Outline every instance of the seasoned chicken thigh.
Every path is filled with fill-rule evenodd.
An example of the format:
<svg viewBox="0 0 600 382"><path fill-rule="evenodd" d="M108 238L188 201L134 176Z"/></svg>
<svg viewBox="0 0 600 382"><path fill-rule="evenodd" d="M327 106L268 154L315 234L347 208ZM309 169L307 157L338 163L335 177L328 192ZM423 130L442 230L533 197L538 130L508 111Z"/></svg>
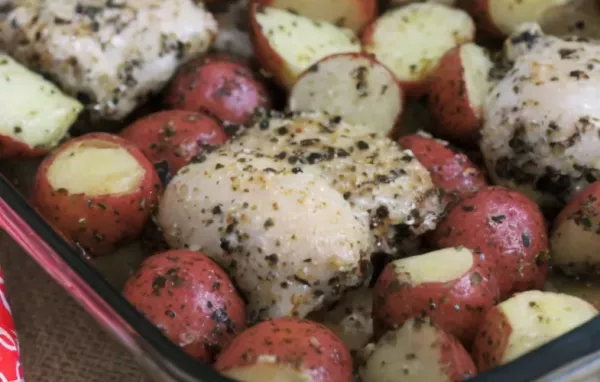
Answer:
<svg viewBox="0 0 600 382"><path fill-rule="evenodd" d="M48 74L66 91L89 103L94 114L106 119L119 120L128 114L151 94L161 89L181 63L208 50L217 31L217 25L212 15L205 11L202 4L196 4L191 0L16 0L2 3L0 10L0 48L30 68Z"/></svg>
<svg viewBox="0 0 600 382"><path fill-rule="evenodd" d="M536 24L526 24L506 41L505 50L508 59L513 62L513 66L488 96L482 132L481 148L494 183L505 185L526 193L544 207L556 207L562 204L583 187L600 178L600 46L581 38L564 39L544 35Z"/></svg>
<svg viewBox="0 0 600 382"><path fill-rule="evenodd" d="M393 141L367 132L365 127L349 125L339 119L315 114L265 117L239 137L196 163L183 168L170 183L161 202L158 221L171 247L203 251L227 269L249 301L249 313L251 317L303 316L331 302L338 300L346 289L361 284L369 275L365 271L370 255L377 251L393 253L397 245L406 237L433 229L442 209L438 193L427 171L414 157L410 151L404 151Z"/></svg>

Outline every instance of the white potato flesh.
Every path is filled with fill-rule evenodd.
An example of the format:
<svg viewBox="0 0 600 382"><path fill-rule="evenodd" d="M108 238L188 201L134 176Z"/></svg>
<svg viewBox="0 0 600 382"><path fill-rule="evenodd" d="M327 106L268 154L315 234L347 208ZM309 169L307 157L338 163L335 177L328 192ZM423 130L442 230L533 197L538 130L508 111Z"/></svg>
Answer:
<svg viewBox="0 0 600 382"><path fill-rule="evenodd" d="M376 20L372 33L363 43L366 51L374 54L376 58L390 69L400 81L422 81L437 65L440 59L448 50L461 43L470 41L474 38L475 26L471 18L464 11L433 3L416 3L389 11Z"/></svg>
<svg viewBox="0 0 600 382"><path fill-rule="evenodd" d="M336 304L334 308L326 312L322 321L329 328L341 339L350 351L358 350L364 347L371 339L373 335L373 321L372 316L373 294L372 289L364 287L349 292Z"/></svg>
<svg viewBox="0 0 600 382"><path fill-rule="evenodd" d="M223 375L227 377L232 378L237 381L246 382L262 382L266 381L273 382L312 382L313 380L312 376L307 371L300 371L290 366L283 364L278 364L273 361L269 362L260 362L250 366L230 369L222 372Z"/></svg>
<svg viewBox="0 0 600 382"><path fill-rule="evenodd" d="M563 36L576 35L582 37L593 39L600 39L600 2L597 0L578 0L570 2L564 6L552 10L546 13L539 23L546 34L557 36Z"/></svg>
<svg viewBox="0 0 600 382"><path fill-rule="evenodd" d="M373 132L384 135L391 132L401 114L403 107L403 93L398 83L391 72L372 58L361 54L343 54L328 57L320 61L307 70L294 85L291 91L289 101L289 109L293 111L321 111L344 118L347 122L364 125L370 128Z"/></svg>
<svg viewBox="0 0 600 382"><path fill-rule="evenodd" d="M270 6L282 9L292 10L308 18L328 22L340 26L346 27L358 32L369 20L365 18L364 6L369 2L374 2L377 0L271 0L269 3Z"/></svg>
<svg viewBox="0 0 600 382"><path fill-rule="evenodd" d="M514 61L513 67L508 73L492 90L486 101L480 147L494 183L522 191L544 207L556 207L561 205L590 182L600 178L600 60L600 46L589 42L562 39L550 36L544 36L536 25L524 25L522 29L506 41L506 52Z"/></svg>
<svg viewBox="0 0 600 382"><path fill-rule="evenodd" d="M466 43L460 49L460 57L463 68L464 82L465 82L468 99L473 111L477 117L481 116L483 106L490 91L491 85L489 78L489 74L493 64L484 48L472 43Z"/></svg>
<svg viewBox="0 0 600 382"><path fill-rule="evenodd" d="M97 147L92 146L93 142L74 144L59 153L48 168L46 175L50 184L54 190L65 189L71 194L84 194L90 197L102 195L125 194L136 191L145 174L145 170L140 164L126 149L119 147L102 146L103 142Z"/></svg>
<svg viewBox="0 0 600 382"><path fill-rule="evenodd" d="M587 230L580 224L571 219L567 219L560 223L553 233L550 242L552 263L569 273L584 273L597 270L600 263L600 244L599 235L596 230L591 229ZM600 225L600 219L592 216L589 220L594 227Z"/></svg>
<svg viewBox="0 0 600 382"><path fill-rule="evenodd" d="M392 382L400 380L404 382L441 382L450 380L442 360L444 345L441 340L444 332L431 324L429 320L415 319L409 319L401 328L387 332L375 345L371 344L358 356L364 359L364 364L359 367L359 374L363 381L376 382Z"/></svg>
<svg viewBox="0 0 600 382"><path fill-rule="evenodd" d="M429 283L443 283L459 279L473 267L473 254L471 250L463 247L457 247L453 248L447 248L424 254L394 261L394 270L397 274L399 278L408 278L413 286ZM439 265L444 263L444 267Z"/></svg>
<svg viewBox="0 0 600 382"><path fill-rule="evenodd" d="M360 285L364 279L360 266L375 249L391 249L382 244L395 229L389 222L405 223L408 229L420 232L433 228L442 209L437 193L426 170L392 141L365 133L361 128L319 115L286 118L273 117L264 119L221 148L209 154L204 162L189 165L181 170L167 187L160 205L158 220L168 242L173 247L203 251L227 269L248 300L250 316L264 318L292 315L303 316L339 299L346 289ZM392 169L402 175L385 183L375 182L379 177L389 176ZM369 152L379 152L378 163L365 159ZM357 148L357 144L370 146L370 150ZM325 159L326 155L342 156L342 149L345 156ZM378 209L380 218L372 224ZM382 218L384 208L388 217Z"/></svg>
<svg viewBox="0 0 600 382"><path fill-rule="evenodd" d="M495 26L502 32L507 35L512 33L522 24L528 22L536 22L544 18L547 13L559 11L574 0L479 0L488 2L488 10L489 16Z"/></svg>
<svg viewBox="0 0 600 382"><path fill-rule="evenodd" d="M0 15L0 47L18 60L34 70L50 74L63 90L72 95L84 94L90 101L90 110L102 118L118 120L126 116L152 93L160 90L174 74L180 64L207 51L217 31L217 25L212 15L204 9L202 4L195 4L193 0L146 0L112 1L110 6L102 2L80 2L68 0L19 1L15 6L5 8Z"/></svg>
<svg viewBox="0 0 600 382"><path fill-rule="evenodd" d="M361 50L359 41L351 30L339 27L329 23L320 21L315 21L288 11L271 7L260 7L256 12L256 19L264 36L267 40L270 48L283 60L284 70L287 74L285 85L291 87L300 74L316 62L327 56L338 53L357 52Z"/></svg>
<svg viewBox="0 0 600 382"><path fill-rule="evenodd" d="M518 294L498 305L498 309L505 317L511 328L507 346L502 356L501 363L506 363L517 358L562 335L583 324L596 316L599 312L588 302L573 296L558 293L537 291L529 291Z"/></svg>
<svg viewBox="0 0 600 382"><path fill-rule="evenodd" d="M65 95L54 85L39 75L30 71L6 55L0 53L0 103L2 107L2 117L0 121L0 135L8 137L16 141L21 142L32 148L50 149L56 146L64 136L82 109L82 105L76 100Z"/></svg>

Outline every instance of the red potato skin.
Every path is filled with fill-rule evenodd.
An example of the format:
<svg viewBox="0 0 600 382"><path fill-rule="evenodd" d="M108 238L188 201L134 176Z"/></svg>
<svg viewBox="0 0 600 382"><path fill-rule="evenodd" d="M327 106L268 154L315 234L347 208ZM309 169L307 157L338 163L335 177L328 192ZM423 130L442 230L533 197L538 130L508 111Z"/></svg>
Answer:
<svg viewBox="0 0 600 382"><path fill-rule="evenodd" d="M405 94L410 97L418 98L427 94L430 86L429 84L430 80L429 80L428 76L423 76L422 80L412 81L406 81L396 77L396 78ZM361 42L364 49L372 44L373 38L374 33L377 20L375 20L364 28L361 37ZM376 60L377 56L373 53L371 53ZM394 73L389 67L390 72ZM382 65L386 65L382 63Z"/></svg>
<svg viewBox="0 0 600 382"><path fill-rule="evenodd" d="M479 137L479 131L481 127L481 120L477 115L470 103L466 89L466 84L463 75L464 71L460 54L461 46L457 46L446 53L440 61L439 65L431 76L429 92L429 110L437 122L436 135L464 145L472 147L476 145Z"/></svg>
<svg viewBox="0 0 600 382"><path fill-rule="evenodd" d="M266 86L255 76L251 69L243 63L231 58L218 59L219 56L195 60L185 65L178 71L167 92L165 103L168 108L208 113L220 120L236 124L243 124L248 121L255 109L260 108L270 109L271 104Z"/></svg>
<svg viewBox="0 0 600 382"><path fill-rule="evenodd" d="M281 69L285 67L285 61L271 48L268 40L262 32L261 27L256 17L256 13L261 12L262 5L252 1L249 5L249 32L255 55L262 69L268 76L272 76L275 82L282 87L289 90L292 87L296 80L291 73L283 73Z"/></svg>
<svg viewBox="0 0 600 382"><path fill-rule="evenodd" d="M548 268L548 240L545 220L538 206L524 195L499 186L483 187L474 194L462 200L451 208L444 220L439 224L432 236L433 244L440 248L463 246L475 251L485 253L491 260L496 262L495 274L500 290L500 296L502 301L515 293L535 289L542 289Z"/></svg>
<svg viewBox="0 0 600 382"><path fill-rule="evenodd" d="M202 253L186 250L173 250L157 254L145 260L139 269L128 280L123 291L125 298L154 324L159 327L170 340L177 344L186 339L188 343L182 346L183 350L193 357L207 363L212 363L220 350L226 346L241 332L245 329L245 305L228 276L216 263Z"/></svg>
<svg viewBox="0 0 600 382"><path fill-rule="evenodd" d="M255 365L260 355L273 355L278 357L278 363L287 365L301 371L308 371L312 378L312 382L353 382L353 367L350 353L340 339L331 331L323 325L310 321L291 318L279 318L260 323L240 334L221 354L215 364L216 370L223 371Z"/></svg>
<svg viewBox="0 0 600 382"><path fill-rule="evenodd" d="M121 132L121 136L136 144L144 154L152 163L167 162L171 173L175 173L194 159L214 147L218 147L226 142L228 138L221 127L218 121L205 114L178 110L170 110L155 113L138 120Z"/></svg>
<svg viewBox="0 0 600 382"><path fill-rule="evenodd" d="M434 323L446 332L451 334L460 340L465 346L469 346L473 339L486 311L497 303L499 298L499 289L493 271L493 264L480 254L473 254L473 267L459 278L448 282L437 282L425 283L414 286L410 284L410 275L399 279L393 263L387 265L375 284L373 308L374 326L376 338L388 330L402 325L410 318L422 316L429 316Z"/></svg>
<svg viewBox="0 0 600 382"><path fill-rule="evenodd" d="M91 133L69 141L49 155L39 166L34 185L34 204L40 213L65 236L92 256L101 256L112 252L119 246L138 237L147 221L156 207L161 193L160 181L154 167L136 146L123 138L105 133ZM69 194L67 190L53 189L47 176L48 169L58 155L72 145L86 142L91 145L104 145L121 147L127 150L140 164L146 171L136 191L130 194L104 195L88 197L84 194Z"/></svg>
<svg viewBox="0 0 600 382"><path fill-rule="evenodd" d="M512 328L505 316L498 307L492 307L486 314L478 331L473 344L472 355L479 371L483 372L493 368L501 364L503 355L507 347Z"/></svg>
<svg viewBox="0 0 600 382"><path fill-rule="evenodd" d="M415 134L401 137L398 142L402 148L411 150L417 159L429 172L435 185L444 191L444 201L447 203L452 203L475 192L488 184L483 172L464 154L453 149L437 140L419 135Z"/></svg>
<svg viewBox="0 0 600 382"><path fill-rule="evenodd" d="M477 375L477 369L472 358L467 351L457 339L451 335L441 331L440 334L440 341L439 341L441 350L440 365L446 365L445 370L449 381L463 381Z"/></svg>
<svg viewBox="0 0 600 382"><path fill-rule="evenodd" d="M489 10L489 0L458 0L457 5L460 8L466 11L472 18L476 25L477 32L482 32L486 37L493 38L503 38L505 35L495 24L491 18Z"/></svg>
<svg viewBox="0 0 600 382"><path fill-rule="evenodd" d="M47 153L47 150L33 148L27 145L26 143L15 140L9 136L0 135L0 158L21 157L37 157L42 156Z"/></svg>

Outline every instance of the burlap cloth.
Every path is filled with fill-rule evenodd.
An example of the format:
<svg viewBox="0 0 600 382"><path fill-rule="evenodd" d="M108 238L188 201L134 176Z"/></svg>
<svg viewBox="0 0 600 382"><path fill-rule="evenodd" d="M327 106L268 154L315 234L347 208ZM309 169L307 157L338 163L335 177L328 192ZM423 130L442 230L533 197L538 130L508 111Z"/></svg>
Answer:
<svg viewBox="0 0 600 382"><path fill-rule="evenodd" d="M0 264L4 270L9 301L13 311L20 342L26 382L145 382L149 381L130 355L116 342L56 283L15 243L5 233L0 231Z"/></svg>

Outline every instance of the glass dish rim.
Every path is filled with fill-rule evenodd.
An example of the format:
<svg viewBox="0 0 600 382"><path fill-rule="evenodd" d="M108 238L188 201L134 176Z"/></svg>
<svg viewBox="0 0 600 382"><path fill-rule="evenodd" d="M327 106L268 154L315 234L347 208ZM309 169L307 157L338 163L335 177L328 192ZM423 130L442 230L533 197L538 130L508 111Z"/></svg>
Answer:
<svg viewBox="0 0 600 382"><path fill-rule="evenodd" d="M233 381L216 372L212 367L192 358L170 341L140 313L93 267L46 222L29 203L4 176L0 174L0 202L4 202L42 240L53 250L72 271L86 283L130 328L138 336L144 340L164 359L174 366L177 371L197 381L209 380L216 382L224 382ZM511 380L516 381L527 381L536 380L568 369L572 375L573 371L569 366L600 351L600 315L590 321L529 353L509 363L478 375L468 381L483 381L490 382ZM77 296L73 296L77 302L89 311ZM591 364L577 365L578 369L587 367ZM72 295L71 291L66 291Z"/></svg>

